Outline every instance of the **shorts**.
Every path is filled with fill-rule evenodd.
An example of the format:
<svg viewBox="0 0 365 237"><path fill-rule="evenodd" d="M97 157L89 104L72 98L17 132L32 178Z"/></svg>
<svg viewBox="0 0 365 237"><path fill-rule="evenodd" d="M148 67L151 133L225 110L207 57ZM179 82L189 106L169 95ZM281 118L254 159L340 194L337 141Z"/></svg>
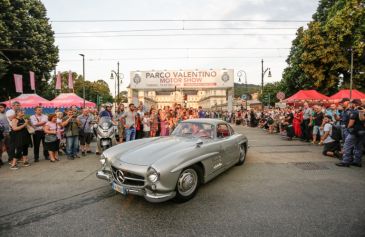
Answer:
<svg viewBox="0 0 365 237"><path fill-rule="evenodd" d="M317 135L319 133L321 137L323 134L323 130L320 130L320 126L314 125L313 128L313 135Z"/></svg>
<svg viewBox="0 0 365 237"><path fill-rule="evenodd" d="M90 144L92 140L93 137L93 133L85 133L81 136L79 136L80 141L80 145Z"/></svg>
<svg viewBox="0 0 365 237"><path fill-rule="evenodd" d="M327 155L327 152L331 152L340 151L341 149L340 143L338 141L334 141L329 143L324 143L323 154L323 155Z"/></svg>
<svg viewBox="0 0 365 237"><path fill-rule="evenodd" d="M118 126L118 132L119 138L124 138L125 136L125 127L123 126Z"/></svg>

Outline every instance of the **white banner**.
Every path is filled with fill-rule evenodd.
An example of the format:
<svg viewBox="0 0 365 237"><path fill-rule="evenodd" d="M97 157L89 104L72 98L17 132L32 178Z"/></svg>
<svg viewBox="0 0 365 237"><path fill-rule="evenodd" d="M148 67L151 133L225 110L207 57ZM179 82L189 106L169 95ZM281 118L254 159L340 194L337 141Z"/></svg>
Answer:
<svg viewBox="0 0 365 237"><path fill-rule="evenodd" d="M155 71L132 71L130 74L131 83L130 86L133 89L158 89L165 88L169 89L180 88L189 88L193 89L200 88L228 88L233 87L234 83L234 69L213 69L211 70L177 70Z"/></svg>

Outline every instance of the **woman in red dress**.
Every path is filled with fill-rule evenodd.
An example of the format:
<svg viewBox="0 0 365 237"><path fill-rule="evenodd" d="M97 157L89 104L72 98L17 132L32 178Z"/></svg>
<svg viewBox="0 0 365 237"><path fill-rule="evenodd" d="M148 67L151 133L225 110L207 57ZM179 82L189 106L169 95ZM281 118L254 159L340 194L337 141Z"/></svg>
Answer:
<svg viewBox="0 0 365 237"><path fill-rule="evenodd" d="M294 133L296 137L301 137L302 135L301 126L300 126L303 119L303 113L301 108L300 108L295 111L293 123Z"/></svg>

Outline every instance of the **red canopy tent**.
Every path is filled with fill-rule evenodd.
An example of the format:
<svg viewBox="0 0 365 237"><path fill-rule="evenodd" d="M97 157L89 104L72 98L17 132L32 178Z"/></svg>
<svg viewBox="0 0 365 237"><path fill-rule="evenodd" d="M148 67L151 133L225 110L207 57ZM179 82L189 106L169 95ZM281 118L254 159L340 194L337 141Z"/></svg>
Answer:
<svg viewBox="0 0 365 237"><path fill-rule="evenodd" d="M52 107L53 107L52 103L49 101L36 94L22 94L17 97L7 101L1 103L4 103L8 106L6 107L10 107L12 103L16 101L20 103L22 108L33 108L37 106L41 106L45 108Z"/></svg>
<svg viewBox="0 0 365 237"><path fill-rule="evenodd" d="M338 92L330 97L330 99L335 101L340 100L344 98L350 98L350 90L346 89L343 89ZM356 99L365 100L365 94L355 89L353 89L352 92L352 99Z"/></svg>
<svg viewBox="0 0 365 237"><path fill-rule="evenodd" d="M329 100L329 97L326 96L320 93L315 90L301 90L297 92L297 93L286 99L285 98L285 102L291 103L303 101L318 101Z"/></svg>
<svg viewBox="0 0 365 237"><path fill-rule="evenodd" d="M84 99L78 96L74 93L62 93L59 95L51 101L54 107L69 107L73 106L82 107L84 106ZM97 105L93 102L91 102L86 100L85 102L85 106L90 107L94 107Z"/></svg>

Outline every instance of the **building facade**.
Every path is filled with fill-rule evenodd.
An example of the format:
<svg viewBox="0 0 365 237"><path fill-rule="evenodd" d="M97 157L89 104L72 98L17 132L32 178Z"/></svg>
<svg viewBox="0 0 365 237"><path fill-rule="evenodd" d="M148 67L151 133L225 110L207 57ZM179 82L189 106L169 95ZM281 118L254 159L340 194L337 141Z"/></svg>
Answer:
<svg viewBox="0 0 365 237"><path fill-rule="evenodd" d="M188 108L192 107L197 109L200 105L204 110L209 110L214 107L218 107L225 105L225 108L227 108L227 99L229 91L228 89L207 89L193 90L189 89L181 90L166 90L144 89L134 89L128 88L128 103L134 103L143 102L148 108L152 106L159 109L165 106L170 106L174 104L180 104Z"/></svg>
<svg viewBox="0 0 365 237"><path fill-rule="evenodd" d="M207 111L218 106L228 105L228 110L232 110L233 97L234 73L233 69L205 69L197 70L173 70L131 71L130 78L131 83L128 89L128 102L136 104L143 101L147 108L153 106L158 109L175 104L180 104L187 108L191 107L196 108L200 106Z"/></svg>

